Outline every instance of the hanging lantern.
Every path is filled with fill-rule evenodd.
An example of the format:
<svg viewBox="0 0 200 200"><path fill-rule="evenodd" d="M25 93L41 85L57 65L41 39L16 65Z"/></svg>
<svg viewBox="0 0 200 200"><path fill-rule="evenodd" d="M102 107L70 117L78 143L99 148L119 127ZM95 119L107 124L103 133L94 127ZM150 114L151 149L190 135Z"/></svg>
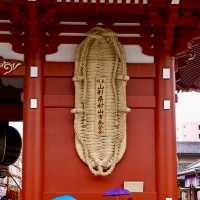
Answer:
<svg viewBox="0 0 200 200"><path fill-rule="evenodd" d="M21 151L22 143L21 137L18 131L14 128L10 126L2 126L4 127L0 127L0 165L4 165L7 166L12 164L17 160L19 156Z"/></svg>

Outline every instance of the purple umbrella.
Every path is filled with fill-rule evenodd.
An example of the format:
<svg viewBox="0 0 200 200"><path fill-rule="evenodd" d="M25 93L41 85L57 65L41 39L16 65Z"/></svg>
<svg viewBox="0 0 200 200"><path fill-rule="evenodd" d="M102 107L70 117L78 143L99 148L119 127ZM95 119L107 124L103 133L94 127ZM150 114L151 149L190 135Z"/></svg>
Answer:
<svg viewBox="0 0 200 200"><path fill-rule="evenodd" d="M117 189L112 189L107 191L102 194L105 196L117 196L126 195L130 195L130 192L128 190L119 188L115 188Z"/></svg>

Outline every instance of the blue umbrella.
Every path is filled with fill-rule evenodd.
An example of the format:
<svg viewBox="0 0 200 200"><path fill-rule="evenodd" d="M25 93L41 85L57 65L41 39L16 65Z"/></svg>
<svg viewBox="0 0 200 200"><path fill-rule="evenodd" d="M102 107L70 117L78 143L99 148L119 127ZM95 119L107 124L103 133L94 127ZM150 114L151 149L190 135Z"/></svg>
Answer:
<svg viewBox="0 0 200 200"><path fill-rule="evenodd" d="M76 200L73 196L69 195L63 195L65 196L56 197L51 200Z"/></svg>

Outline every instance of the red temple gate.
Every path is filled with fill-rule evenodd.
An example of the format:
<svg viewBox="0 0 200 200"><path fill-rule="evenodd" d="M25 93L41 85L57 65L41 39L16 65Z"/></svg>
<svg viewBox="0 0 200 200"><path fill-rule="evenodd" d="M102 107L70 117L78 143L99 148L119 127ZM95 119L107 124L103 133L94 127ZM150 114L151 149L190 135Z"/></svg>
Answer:
<svg viewBox="0 0 200 200"><path fill-rule="evenodd" d="M106 199L101 194L108 189L123 186L124 181L144 181L144 192L132 194L133 199L144 200L177 199L176 170L175 117L174 111L175 101L175 64L172 56L185 49L188 41L198 35L199 3L192 1L183 2L173 5L171 1L130 2L125 1L113 3L109 1L101 2L69 2L45 0L41 1L1 1L1 19L10 19L9 23L0 23L0 30L9 31L13 34L0 34L0 42L10 42L13 46L13 50L24 54L24 66L4 76L11 77L24 77L24 85L23 104L24 138L23 187L22 196L23 200L51 199L52 197L64 194L72 194L78 199ZM144 53L154 56L154 64L144 64L128 63L128 73L131 79L128 83L127 92L128 106L133 110L128 114L127 125L128 148L124 157L117 167L113 174L107 177L94 177L79 159L75 151L74 143L73 116L70 111L74 106L74 89L72 79L74 69L73 63L46 62L45 55L56 52L59 44L79 43L84 37L79 34L84 33L97 24L103 22L99 26L109 27L120 34L119 39L123 44L140 45ZM34 69L38 70L38 75L31 75L30 71ZM86 22L81 25L72 24L71 22ZM129 26L125 23L131 23L136 25ZM115 23L124 23L122 27ZM120 199L127 199L127 197L120 197ZM166 78L163 71L167 72ZM131 34L139 34L139 37ZM122 34L129 34L128 37ZM73 33L68 35L63 33Z"/></svg>

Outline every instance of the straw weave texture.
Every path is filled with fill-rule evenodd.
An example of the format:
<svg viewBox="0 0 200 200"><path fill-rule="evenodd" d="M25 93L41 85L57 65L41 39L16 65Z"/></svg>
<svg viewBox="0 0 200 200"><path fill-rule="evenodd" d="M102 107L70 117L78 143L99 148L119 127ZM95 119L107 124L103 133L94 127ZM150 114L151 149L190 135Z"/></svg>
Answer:
<svg viewBox="0 0 200 200"><path fill-rule="evenodd" d="M73 79L75 86L75 107L72 111L75 115L74 127L75 129L75 142L77 152L82 161L87 164L91 172L95 175L105 176L110 174L124 154L126 147L126 113L131 110L126 106L126 85L128 80L124 49L117 39L117 35L110 30L96 27L91 30L88 35L77 48L75 66L75 70Z"/></svg>

